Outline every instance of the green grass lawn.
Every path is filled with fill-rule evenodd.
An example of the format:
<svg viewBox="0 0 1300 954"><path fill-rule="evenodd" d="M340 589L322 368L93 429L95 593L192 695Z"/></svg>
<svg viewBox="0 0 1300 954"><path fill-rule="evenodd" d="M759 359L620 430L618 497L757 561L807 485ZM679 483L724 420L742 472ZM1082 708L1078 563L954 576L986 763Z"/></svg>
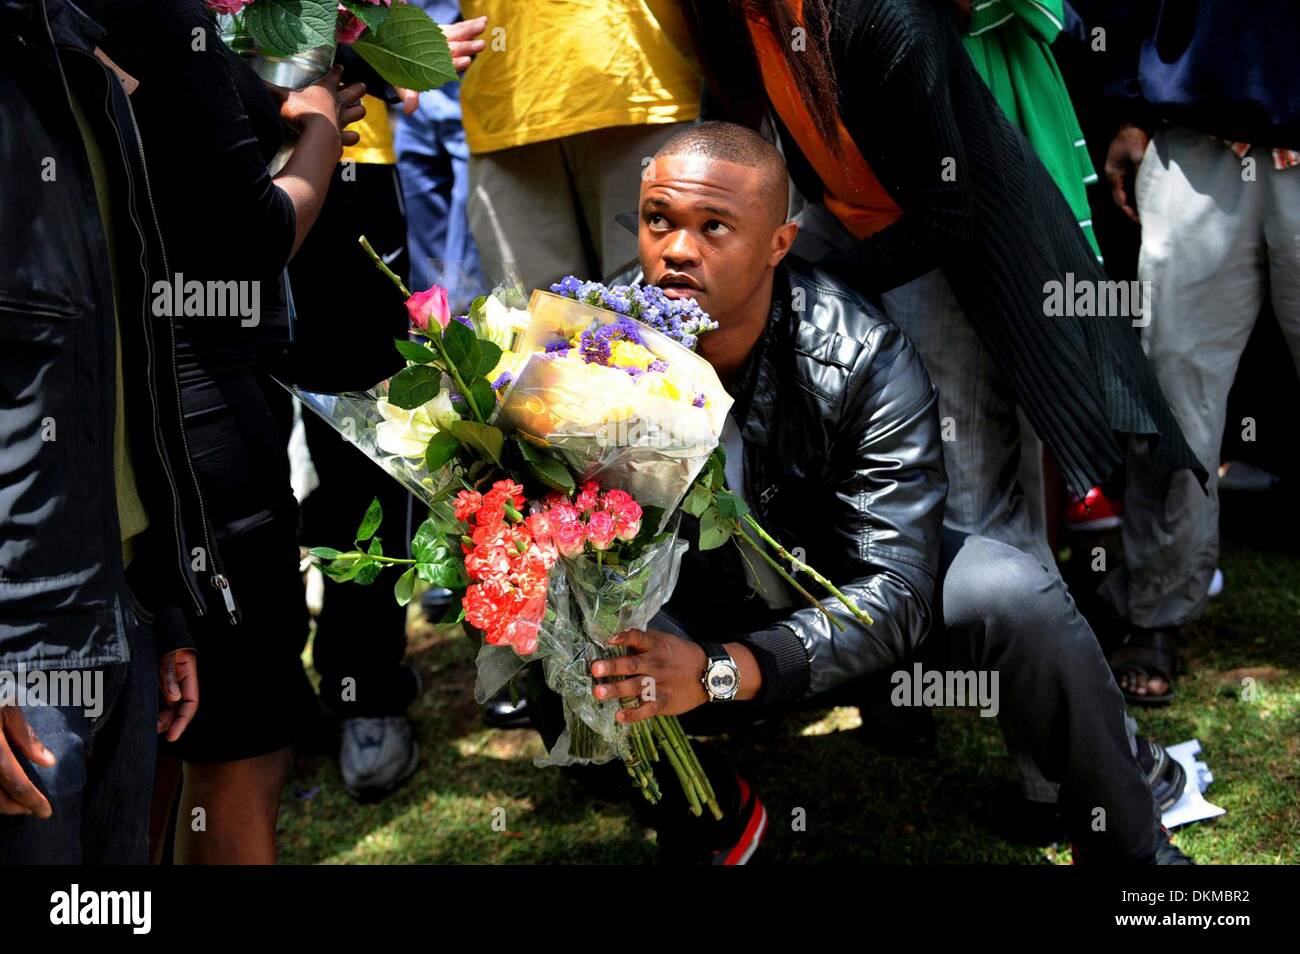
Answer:
<svg viewBox="0 0 1300 954"><path fill-rule="evenodd" d="M288 863L515 863L650 862L655 858L653 835L639 827L627 805L593 801L560 771L532 766L542 747L534 732L484 729L472 699L474 643L417 629L409 651L427 686L411 712L423 750L420 770L404 788L380 805L358 805L345 794L332 757L301 758L283 798L280 822L281 861ZM1070 860L1066 845L1013 845L994 832L997 807L1017 776L993 720L982 719L972 710L936 712L938 739L933 758L902 758L883 755L863 740L856 709L841 708L803 715L746 737L709 741L725 749L761 793L770 814L771 829L756 862L860 861L894 863L1061 863ZM1176 843L1202 863L1298 863L1300 854L1300 559L1227 547L1222 564L1229 586L1204 619L1189 630L1183 651L1190 671L1178 680L1176 701L1167 709L1135 712L1144 732L1168 744L1198 737L1215 780L1206 797L1227 809L1226 816L1177 831ZM793 830L796 815L805 818L804 831Z"/></svg>

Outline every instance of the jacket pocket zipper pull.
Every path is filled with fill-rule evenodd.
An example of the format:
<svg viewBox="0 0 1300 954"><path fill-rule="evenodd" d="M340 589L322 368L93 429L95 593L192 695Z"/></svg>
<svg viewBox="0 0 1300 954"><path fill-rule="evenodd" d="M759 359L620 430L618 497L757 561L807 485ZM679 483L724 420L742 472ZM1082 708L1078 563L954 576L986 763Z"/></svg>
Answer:
<svg viewBox="0 0 1300 954"><path fill-rule="evenodd" d="M212 579L212 585L220 591L232 625L238 624L239 616L228 579L224 574L215 574Z"/></svg>
<svg viewBox="0 0 1300 954"><path fill-rule="evenodd" d="M779 489L777 485L771 485L761 492L759 497L759 501L762 506L766 506L775 495Z"/></svg>

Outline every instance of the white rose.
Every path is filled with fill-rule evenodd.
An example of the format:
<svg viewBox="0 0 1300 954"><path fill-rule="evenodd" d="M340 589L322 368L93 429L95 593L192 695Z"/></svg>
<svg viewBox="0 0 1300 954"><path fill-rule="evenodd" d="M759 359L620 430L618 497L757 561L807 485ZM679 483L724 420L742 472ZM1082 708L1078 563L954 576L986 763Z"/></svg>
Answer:
<svg viewBox="0 0 1300 954"><path fill-rule="evenodd" d="M449 391L444 387L434 398L417 408L408 410L400 408L381 398L377 403L377 407L384 420L377 425L375 438L377 447L385 453L408 458L423 458L429 441L441 428L459 419L452 407Z"/></svg>
<svg viewBox="0 0 1300 954"><path fill-rule="evenodd" d="M516 334L527 327L531 317L528 311L523 309L509 308L493 295L486 299L482 313L482 336L496 344L504 350L511 350Z"/></svg>

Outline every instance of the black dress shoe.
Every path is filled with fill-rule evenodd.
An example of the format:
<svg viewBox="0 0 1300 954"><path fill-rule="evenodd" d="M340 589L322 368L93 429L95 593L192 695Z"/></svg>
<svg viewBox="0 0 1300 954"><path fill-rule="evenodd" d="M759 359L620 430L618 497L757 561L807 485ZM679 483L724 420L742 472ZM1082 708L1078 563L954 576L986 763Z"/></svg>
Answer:
<svg viewBox="0 0 1300 954"><path fill-rule="evenodd" d="M526 698L520 698L517 703L513 702L507 692L489 701L484 708L482 718L484 723L489 727L501 729L527 728L531 727L528 702Z"/></svg>

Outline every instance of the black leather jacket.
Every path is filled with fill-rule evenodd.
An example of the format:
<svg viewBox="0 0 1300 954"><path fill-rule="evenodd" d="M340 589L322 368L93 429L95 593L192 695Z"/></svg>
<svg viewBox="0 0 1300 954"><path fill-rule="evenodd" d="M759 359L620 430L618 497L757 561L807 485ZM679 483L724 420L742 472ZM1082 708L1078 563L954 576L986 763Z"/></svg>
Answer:
<svg viewBox="0 0 1300 954"><path fill-rule="evenodd" d="M184 441L171 321L152 318L149 303L153 283L167 274L165 250L156 224L141 147L128 99L116 77L92 53L101 32L78 8L61 0L0 0L0 258L0 667L85 668L126 660L123 620L131 610L156 618L157 643L163 650L187 643L182 612L224 611L221 567ZM114 277L121 308L117 315L131 456L151 525L136 549L131 590L126 583L116 505L113 458L115 403ZM103 155L111 196L115 276L86 153L68 91L74 92Z"/></svg>
<svg viewBox="0 0 1300 954"><path fill-rule="evenodd" d="M947 486L935 392L917 351L880 309L831 275L790 257L777 269L770 320L733 392L733 415L740 430L745 452L745 496L760 523L788 549L802 548L803 558L869 612L875 624L864 628L832 597L821 602L845 627L835 630L823 614L794 593L796 609L765 627L738 635L755 653L763 672L762 704L781 703L830 690L847 681L902 661L917 647L929 628ZM724 549L693 555L696 564L684 569L668 611L691 632L713 639L727 638L742 607L720 604L717 589L710 589L710 566L727 558ZM682 606L677 593L694 589L693 606ZM805 575L800 581L816 596L823 594Z"/></svg>

